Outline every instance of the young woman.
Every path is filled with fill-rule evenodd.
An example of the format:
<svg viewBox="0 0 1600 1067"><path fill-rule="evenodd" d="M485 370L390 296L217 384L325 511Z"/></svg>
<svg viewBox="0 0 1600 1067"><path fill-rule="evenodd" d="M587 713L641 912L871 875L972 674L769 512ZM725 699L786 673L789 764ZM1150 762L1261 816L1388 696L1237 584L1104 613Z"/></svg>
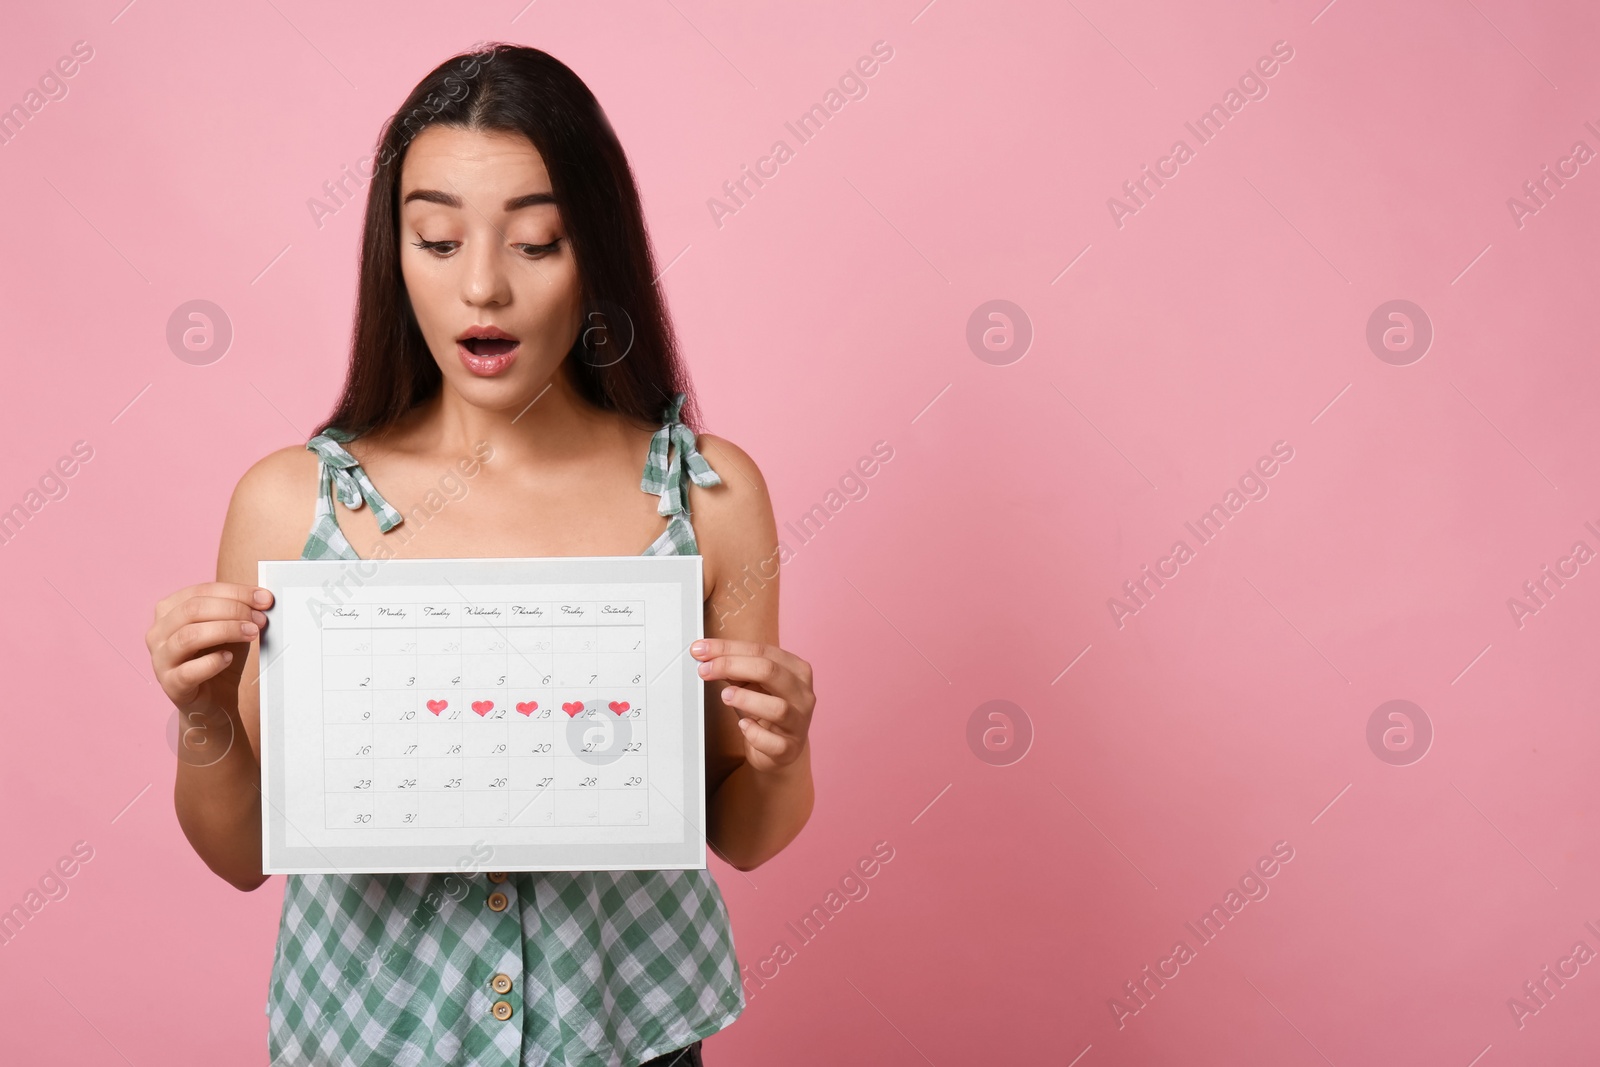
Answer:
<svg viewBox="0 0 1600 1067"><path fill-rule="evenodd" d="M206 865L242 891L262 885L257 639L272 597L254 584L260 559L702 554L707 638L690 648L707 686L707 835L710 849L737 869L751 870L785 848L808 820L813 800L807 733L815 701L809 664L778 645L777 537L770 502L757 465L731 442L690 429L693 408L655 276L636 186L617 138L592 93L569 68L537 49L499 45L448 60L421 81L383 130L365 217L356 320L346 386L331 417L309 443L267 455L237 483L222 535L216 581L181 589L160 603L146 641L162 688L193 726L234 741L221 758L179 761L174 799L181 828ZM700 1040L735 1020L745 1004L726 909L708 870L288 876L267 1008L273 1064L698 1065Z"/></svg>

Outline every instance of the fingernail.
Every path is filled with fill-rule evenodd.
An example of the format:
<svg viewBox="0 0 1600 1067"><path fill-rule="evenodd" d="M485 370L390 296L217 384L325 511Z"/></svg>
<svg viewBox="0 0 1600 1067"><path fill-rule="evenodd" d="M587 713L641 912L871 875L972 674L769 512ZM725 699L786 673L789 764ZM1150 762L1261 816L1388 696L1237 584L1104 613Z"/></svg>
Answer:
<svg viewBox="0 0 1600 1067"><path fill-rule="evenodd" d="M225 665L232 662L233 654L231 651L225 650L222 653L222 661Z"/></svg>
<svg viewBox="0 0 1600 1067"><path fill-rule="evenodd" d="M708 675L711 670L711 662L701 662L698 667L698 672L703 676Z"/></svg>
<svg viewBox="0 0 1600 1067"><path fill-rule="evenodd" d="M268 606L271 602L271 596L270 592L264 589L257 589L253 595L253 599L255 603L263 607Z"/></svg>
<svg viewBox="0 0 1600 1067"><path fill-rule="evenodd" d="M691 644L690 649L691 653L697 655L703 653L706 648L706 642L698 640Z"/></svg>
<svg viewBox="0 0 1600 1067"><path fill-rule="evenodd" d="M257 635L259 631L259 627L255 624L250 622L246 622L241 625L241 633L246 637L253 637Z"/></svg>
<svg viewBox="0 0 1600 1067"><path fill-rule="evenodd" d="M264 612L252 610L252 617L254 621L258 626L263 625L267 622L267 617Z"/></svg>

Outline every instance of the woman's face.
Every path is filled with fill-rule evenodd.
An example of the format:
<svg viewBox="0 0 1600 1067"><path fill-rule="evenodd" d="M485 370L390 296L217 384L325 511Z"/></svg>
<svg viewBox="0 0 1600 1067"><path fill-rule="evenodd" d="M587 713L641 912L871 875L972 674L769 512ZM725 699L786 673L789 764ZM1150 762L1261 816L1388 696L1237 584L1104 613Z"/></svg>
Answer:
<svg viewBox="0 0 1600 1067"><path fill-rule="evenodd" d="M437 125L428 127L412 142L403 164L400 187L400 263L411 304L427 344L448 385L473 405L492 409L523 408L543 390L576 339L580 325L580 279L542 158L528 139L519 133L472 131Z"/></svg>

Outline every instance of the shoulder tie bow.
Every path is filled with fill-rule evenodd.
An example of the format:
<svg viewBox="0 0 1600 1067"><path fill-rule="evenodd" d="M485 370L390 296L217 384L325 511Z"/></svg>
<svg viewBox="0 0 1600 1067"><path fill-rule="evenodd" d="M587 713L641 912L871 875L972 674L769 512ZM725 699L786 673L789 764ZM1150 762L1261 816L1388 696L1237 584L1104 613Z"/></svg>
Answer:
<svg viewBox="0 0 1600 1067"><path fill-rule="evenodd" d="M644 473L641 482L641 491L659 494L658 515L669 515L687 512L684 483L684 472L697 487L706 488L722 484L721 478L710 466L698 450L694 431L677 419L687 395L679 392L673 398L667 409L664 424L652 437Z"/></svg>
<svg viewBox="0 0 1600 1067"><path fill-rule="evenodd" d="M343 446L353 435L331 427L307 442L306 448L317 453L330 477L339 500L352 510L360 509L364 502L371 506L378 521L380 532L387 532L402 521L402 516L378 494L369 477L359 463Z"/></svg>

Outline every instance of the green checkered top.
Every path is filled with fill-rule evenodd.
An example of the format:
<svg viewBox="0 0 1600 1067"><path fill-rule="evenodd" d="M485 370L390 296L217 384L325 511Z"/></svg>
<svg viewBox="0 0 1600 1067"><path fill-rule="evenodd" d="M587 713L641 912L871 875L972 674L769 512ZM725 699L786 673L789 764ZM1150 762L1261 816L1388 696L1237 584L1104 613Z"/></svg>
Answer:
<svg viewBox="0 0 1600 1067"><path fill-rule="evenodd" d="M745 1006L729 919L719 888L708 870L515 872L496 885L484 874L288 875L266 1007L270 1061L278 1067L368 1065L515 1065L519 1067L631 1067L712 1034L734 1022ZM721 482L697 450L695 433L677 420L685 397L679 393L651 442L640 489L657 494L668 526L644 555L697 554L683 480L708 488ZM343 446L351 436L331 429L307 442L323 461L315 522L302 553L304 559L358 559L337 524L333 493L349 507L371 506L385 532L402 521ZM510 900L498 913L486 905L495 890ZM509 1018L499 1019L491 1010L501 1000L513 1005ZM490 986L497 975L512 981L504 994Z"/></svg>

